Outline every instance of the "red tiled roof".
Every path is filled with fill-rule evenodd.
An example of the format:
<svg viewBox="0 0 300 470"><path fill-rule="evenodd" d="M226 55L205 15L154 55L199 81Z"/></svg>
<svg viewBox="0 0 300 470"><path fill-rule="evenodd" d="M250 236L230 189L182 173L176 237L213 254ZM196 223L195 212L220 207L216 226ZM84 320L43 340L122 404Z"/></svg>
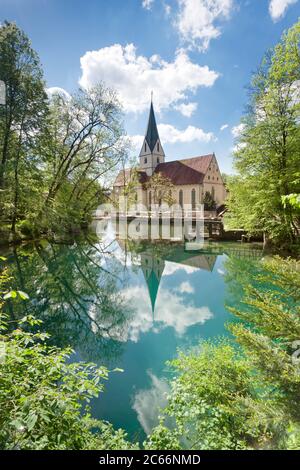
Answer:
<svg viewBox="0 0 300 470"><path fill-rule="evenodd" d="M174 185L202 184L205 175L214 155L212 154L189 158L186 159L168 162L158 164L155 169L155 173L160 173L171 180ZM115 181L114 186L124 186L129 182L132 170L130 169L126 169L120 171ZM144 171L138 171L139 181L142 185L147 182L149 178Z"/></svg>
<svg viewBox="0 0 300 470"><path fill-rule="evenodd" d="M130 169L123 169L125 170L120 170L119 174L118 174L114 183L114 186L121 187L122 187L128 184L130 180L132 174L132 170ZM148 178L146 173L143 171L139 171L137 172L138 174L139 182L142 184L146 182Z"/></svg>
<svg viewBox="0 0 300 470"><path fill-rule="evenodd" d="M214 154L200 156L176 161L161 163L155 168L155 173L160 173L164 176L170 179L174 185L201 184L207 171L212 159Z"/></svg>

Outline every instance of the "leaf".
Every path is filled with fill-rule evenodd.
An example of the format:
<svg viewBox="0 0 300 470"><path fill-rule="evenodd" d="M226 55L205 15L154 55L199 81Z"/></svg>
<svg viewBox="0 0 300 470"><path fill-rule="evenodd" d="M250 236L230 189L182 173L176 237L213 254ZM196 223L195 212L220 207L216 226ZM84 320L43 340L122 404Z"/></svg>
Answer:
<svg viewBox="0 0 300 470"><path fill-rule="evenodd" d="M31 431L35 425L37 421L38 417L36 414L32 414L30 415L29 416L27 422L28 431Z"/></svg>
<svg viewBox="0 0 300 470"><path fill-rule="evenodd" d="M28 300L29 298L28 294L22 291L17 291L17 292L19 296L22 300Z"/></svg>
<svg viewBox="0 0 300 470"><path fill-rule="evenodd" d="M3 299L6 300L12 298L16 298L17 296L17 292L15 291L12 291L8 292L8 293L4 295Z"/></svg>
<svg viewBox="0 0 300 470"><path fill-rule="evenodd" d="M124 369L119 368L115 368L114 370L113 368L113 372L124 372Z"/></svg>
<svg viewBox="0 0 300 470"><path fill-rule="evenodd" d="M17 419L12 421L11 422L10 424L15 427L18 431L23 431L24 427L24 423L21 420Z"/></svg>

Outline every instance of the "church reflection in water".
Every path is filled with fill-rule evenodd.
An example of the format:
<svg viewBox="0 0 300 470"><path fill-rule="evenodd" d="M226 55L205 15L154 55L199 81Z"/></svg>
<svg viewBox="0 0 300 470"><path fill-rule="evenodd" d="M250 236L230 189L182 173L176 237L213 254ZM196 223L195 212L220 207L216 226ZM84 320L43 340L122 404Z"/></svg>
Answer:
<svg viewBox="0 0 300 470"><path fill-rule="evenodd" d="M184 240L178 241L174 240L174 228L171 227L170 239L164 239L161 225L159 225L157 234L158 238L154 240L150 239L152 229L146 220L132 224L134 228L130 227L132 223L128 224L124 221L118 221L115 225L107 221L100 224L101 230L96 230L100 239L103 234L110 234L110 241L114 240L122 253L129 253L132 258L132 264L140 267L144 277L148 290L154 321L154 314L157 296L162 278L168 267L168 263L176 264L179 269L189 268L195 270L200 270L212 273L214 269L218 256L226 255L227 257L244 258L261 258L262 254L261 246L257 249L253 246L239 246L235 243L204 242L203 248L193 251L186 249Z"/></svg>
<svg viewBox="0 0 300 470"><path fill-rule="evenodd" d="M164 270L166 261L177 263L181 265L187 266L212 272L217 258L217 255L203 255L198 253L192 254L185 251L183 246L173 246L172 250L168 250L165 256L159 257L150 248L141 253L140 254L141 266L147 285L151 302L152 310L154 314L155 305L160 283Z"/></svg>

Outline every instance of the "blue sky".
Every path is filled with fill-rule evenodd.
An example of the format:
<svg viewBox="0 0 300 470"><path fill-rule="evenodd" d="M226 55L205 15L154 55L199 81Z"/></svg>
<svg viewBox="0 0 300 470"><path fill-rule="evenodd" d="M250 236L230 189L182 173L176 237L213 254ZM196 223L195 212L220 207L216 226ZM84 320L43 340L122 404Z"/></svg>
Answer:
<svg viewBox="0 0 300 470"><path fill-rule="evenodd" d="M71 93L79 86L90 86L102 79L117 90L125 110L124 120L126 131L138 148L146 127L151 89L154 94L154 101L159 129L167 160L171 160L215 152L223 172L233 171L231 154L239 123L247 102L247 86L265 51L278 42L283 31L296 22L300 15L300 1L292 0L69 0L0 0L0 22L6 20L15 21L29 36L41 59L48 88L59 87Z"/></svg>

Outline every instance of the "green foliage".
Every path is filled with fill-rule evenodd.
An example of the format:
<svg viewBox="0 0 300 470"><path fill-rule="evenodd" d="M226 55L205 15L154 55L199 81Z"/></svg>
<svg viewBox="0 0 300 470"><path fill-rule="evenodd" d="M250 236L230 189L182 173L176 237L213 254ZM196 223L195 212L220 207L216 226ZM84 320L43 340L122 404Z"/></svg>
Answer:
<svg viewBox="0 0 300 470"><path fill-rule="evenodd" d="M257 397L258 379L253 375L250 363L230 344L225 339L217 344L204 342L198 351L193 351L188 354L181 353L177 359L171 363L177 375L173 381L168 406L164 413L175 420L176 426L172 434L181 444L182 448L195 449L239 449L252 448L256 440L262 441L268 437L268 431L264 429L264 425L260 418L261 408L266 407L265 403ZM156 429L154 435L158 434Z"/></svg>
<svg viewBox="0 0 300 470"><path fill-rule="evenodd" d="M80 90L71 96L56 93L49 99L46 94L42 68L36 53L32 48L28 37L13 23L5 22L0 29L0 79L6 84L6 104L0 107L0 199L1 225L7 228L1 231L1 237L8 241L12 239L33 238L40 234L63 233L84 227L90 222L92 211L106 200L104 182L125 157L127 148L122 137L121 108L115 93L100 83L88 91Z"/></svg>
<svg viewBox="0 0 300 470"><path fill-rule="evenodd" d="M300 414L296 404L300 398L300 369L296 354L300 343L300 280L299 263L289 259L285 260L275 258L264 262L265 273L256 278L257 287L246 288L246 295L243 301L244 309L230 309L243 322L230 325L229 329L235 336L237 341L242 347L246 354L251 357L251 361L256 370L260 372L263 382L276 389L278 393L277 397L278 405L284 414L286 419L297 425L299 424Z"/></svg>
<svg viewBox="0 0 300 470"><path fill-rule="evenodd" d="M164 424L163 418L160 423L160 424L155 427L151 434L144 443L144 448L147 450L178 450L182 449L181 445L178 438L178 432L176 432L172 429L168 429Z"/></svg>
<svg viewBox="0 0 300 470"><path fill-rule="evenodd" d="M238 308L231 308L232 313L241 321L229 323L228 327L236 340L223 340L218 343L203 342L198 349L187 353L180 353L177 359L170 363L176 374L171 384L171 391L167 408L164 410L160 425L154 431L146 443L150 448L168 446L171 438L183 448L194 449L250 449L257 448L280 449L299 449L300 430L300 416L298 404L300 397L300 366L298 357L300 341L300 278L299 263L291 259L283 260L277 257L264 261L260 274L254 271L251 287L245 284L245 277L241 274L239 281L244 297ZM166 424L166 418L172 418L175 423L170 429Z"/></svg>
<svg viewBox="0 0 300 470"><path fill-rule="evenodd" d="M23 318L11 329L11 323L1 311L0 316L0 342L3 353L0 364L0 449L32 449L36 450L47 449L51 450L78 449L128 449L137 447L127 442L125 433L121 430L115 431L109 423L95 420L90 415L88 405L91 399L97 396L103 389L103 381L108 379L108 370L92 364L70 362L71 350L48 346L49 335L38 330L41 322L29 315ZM0 280L3 292L8 289L3 285L8 283L7 272L3 271ZM0 296L0 310L3 306L5 294ZM25 293L18 293L23 300L27 297ZM28 331L28 327L35 328L35 332Z"/></svg>
<svg viewBox="0 0 300 470"><path fill-rule="evenodd" d="M123 186L119 187L119 191L117 193L113 192L113 201L117 207L121 205L122 210L126 211L131 209L129 208L134 208L137 202L138 195L137 194L136 187L139 186L139 176L137 167L133 166L129 171L124 169L123 167L121 171L124 177L123 180Z"/></svg>
<svg viewBox="0 0 300 470"><path fill-rule="evenodd" d="M38 57L31 47L30 41L26 36L15 24L5 22L0 29L0 79L6 84L6 102L4 106L0 106L0 174L1 208L4 220L10 223L12 232L15 237L17 220L24 217L28 208L27 204L32 199L34 191L38 191L40 184L36 177L37 172L36 168L38 163L34 155L39 145L40 136L46 124L47 106L47 100L41 67Z"/></svg>
<svg viewBox="0 0 300 470"><path fill-rule="evenodd" d="M152 204L160 205L160 204L165 202L169 205L175 204L175 200L173 194L174 186L171 180L167 177L160 173L154 173L146 184L146 188L151 191L152 197Z"/></svg>
<svg viewBox="0 0 300 470"><path fill-rule="evenodd" d="M212 195L209 191L206 191L203 199L204 209L205 210L209 211L217 209L216 208L216 203Z"/></svg>
<svg viewBox="0 0 300 470"><path fill-rule="evenodd" d="M68 237L65 244L41 240L33 244L14 247L10 254L10 273L13 279L7 290L18 290L26 292L30 298L29 302L7 302L4 309L13 319L21 319L26 312L42 320L41 330L47 332L50 336L50 343L63 348L69 346L80 352L81 358L86 361L95 361L99 363L107 363L122 354L124 341L118 341L126 336L134 311L130 301L123 298L118 292L118 283L120 279L120 267L118 262L110 262L109 266L103 266L100 261L102 256L106 256L110 251L110 243L97 244L97 236L82 234L81 238Z"/></svg>
<svg viewBox="0 0 300 470"><path fill-rule="evenodd" d="M293 204L282 204L282 201L295 200L300 192L300 181L296 177L299 170L300 148L300 129L299 125L300 109L299 93L300 65L299 59L300 25L299 20L293 27L284 34L280 42L264 60L259 70L252 79L250 100L248 113L242 121L242 131L237 143L234 159L237 176L228 178L226 183L229 190L228 206L229 212L226 222L232 228L245 228L250 234L263 233L273 242L280 245L293 243L299 236L299 209ZM296 195L290 198L290 194Z"/></svg>
<svg viewBox="0 0 300 470"><path fill-rule="evenodd" d="M285 208L287 208L289 204L292 208L300 210L300 194L293 193L285 196L282 196L282 201Z"/></svg>

